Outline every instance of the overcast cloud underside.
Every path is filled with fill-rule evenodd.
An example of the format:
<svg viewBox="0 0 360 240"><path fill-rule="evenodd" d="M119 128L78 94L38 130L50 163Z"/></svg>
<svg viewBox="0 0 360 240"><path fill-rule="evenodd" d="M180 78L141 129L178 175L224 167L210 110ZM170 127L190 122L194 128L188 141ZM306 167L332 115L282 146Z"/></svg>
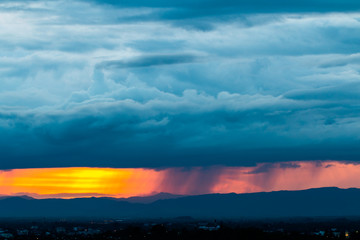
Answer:
<svg viewBox="0 0 360 240"><path fill-rule="evenodd" d="M104 167L151 167L223 165L242 166L265 162L304 160L360 160L360 110L360 3L356 1L290 1L179 1L110 1L1 1L0 9L0 168L57 167L75 166Z"/></svg>

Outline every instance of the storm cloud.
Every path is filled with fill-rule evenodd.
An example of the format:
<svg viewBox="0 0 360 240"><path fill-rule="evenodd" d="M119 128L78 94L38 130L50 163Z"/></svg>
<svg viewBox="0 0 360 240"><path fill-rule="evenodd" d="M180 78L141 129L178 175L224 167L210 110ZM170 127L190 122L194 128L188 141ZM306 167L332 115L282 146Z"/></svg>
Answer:
<svg viewBox="0 0 360 240"><path fill-rule="evenodd" d="M359 160L360 111L359 106L360 82L359 72L360 30L360 4L354 1L306 1L290 2L277 0L270 3L261 1L128 1L72 1L2 1L0 8L0 168L59 167L81 166L94 167L150 167L155 168L223 165L234 166L248 166L266 162L312 160Z"/></svg>

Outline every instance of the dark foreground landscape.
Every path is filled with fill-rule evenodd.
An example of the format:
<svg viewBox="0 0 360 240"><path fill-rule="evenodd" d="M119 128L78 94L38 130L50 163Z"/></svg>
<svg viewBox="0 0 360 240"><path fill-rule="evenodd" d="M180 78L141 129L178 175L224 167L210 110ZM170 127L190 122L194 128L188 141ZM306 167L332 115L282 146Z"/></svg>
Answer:
<svg viewBox="0 0 360 240"><path fill-rule="evenodd" d="M156 240L167 239L242 239L248 240L259 239L269 240L296 239L312 239L316 240L335 239L360 239L360 218L300 218L278 219L250 220L249 219L237 220L195 219L188 217L168 219L156 219L128 220L124 219L96 220L69 220L30 219L26 220L12 219L2 219L0 222L0 239L85 239L152 239Z"/></svg>

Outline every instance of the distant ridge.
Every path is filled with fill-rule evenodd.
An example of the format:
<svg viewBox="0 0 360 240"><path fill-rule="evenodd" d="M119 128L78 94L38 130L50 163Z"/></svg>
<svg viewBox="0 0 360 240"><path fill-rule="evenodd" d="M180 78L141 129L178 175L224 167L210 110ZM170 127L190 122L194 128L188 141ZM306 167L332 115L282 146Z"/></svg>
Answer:
<svg viewBox="0 0 360 240"><path fill-rule="evenodd" d="M349 189L342 189L334 188L322 188L297 191L285 191L239 194L232 193L228 194L212 194L193 196L180 197L160 200L147 204L141 203L132 203L110 198L90 198L64 199L42 199L40 200L23 197L12 197L0 199L0 217L45 217L49 218L70 217L79 217L118 218L147 218L170 217L188 216L195 217L240 218L248 217L252 218L287 217L342 216L360 216L360 189L351 188Z"/></svg>
<svg viewBox="0 0 360 240"><path fill-rule="evenodd" d="M141 197L138 196L126 198L119 198L119 200L126 201L132 203L151 203L159 200L172 199L183 197L185 196L183 195L176 195L168 193L162 192L154 195Z"/></svg>
<svg viewBox="0 0 360 240"><path fill-rule="evenodd" d="M29 200L35 199L31 197L26 195L14 196L2 195L4 196L0 196L0 200L10 198L21 198Z"/></svg>

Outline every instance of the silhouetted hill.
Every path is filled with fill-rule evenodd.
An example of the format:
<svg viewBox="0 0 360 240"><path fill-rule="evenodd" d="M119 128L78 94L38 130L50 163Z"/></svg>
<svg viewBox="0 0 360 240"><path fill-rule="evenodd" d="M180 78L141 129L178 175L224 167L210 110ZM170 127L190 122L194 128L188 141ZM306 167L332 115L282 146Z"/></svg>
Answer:
<svg viewBox="0 0 360 240"><path fill-rule="evenodd" d="M117 199L105 198L53 199L47 199L39 200L21 197L11 197L0 200L0 217L101 217L124 218L147 218L188 216L195 217L220 217L229 218L252 217L260 218L265 217L327 216L360 216L360 189L319 188L300 191L283 191L263 193L237 194L213 194L183 197L172 199L160 200L148 204L124 202Z"/></svg>
<svg viewBox="0 0 360 240"><path fill-rule="evenodd" d="M162 192L154 195L142 197L137 197L121 198L117 199L121 201L126 201L132 203L151 203L160 200L169 199L173 199L177 198L184 197L183 195L176 195Z"/></svg>

